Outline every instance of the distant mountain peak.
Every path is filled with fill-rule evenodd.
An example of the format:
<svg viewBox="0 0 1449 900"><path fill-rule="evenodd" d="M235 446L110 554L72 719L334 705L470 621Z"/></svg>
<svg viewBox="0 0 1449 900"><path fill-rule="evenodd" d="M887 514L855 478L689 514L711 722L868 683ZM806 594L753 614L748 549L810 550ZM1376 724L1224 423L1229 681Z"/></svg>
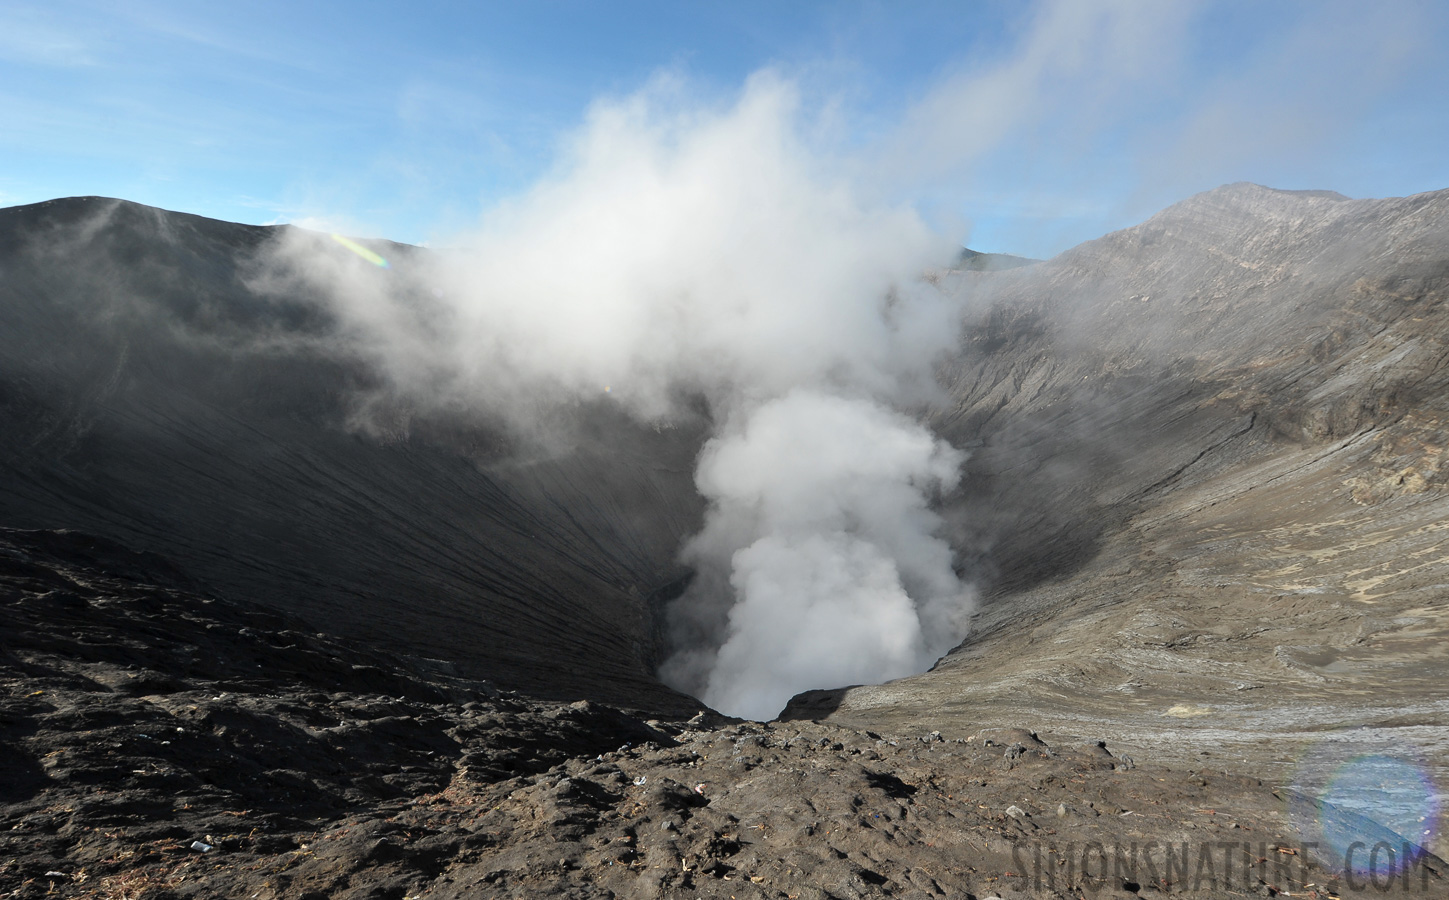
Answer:
<svg viewBox="0 0 1449 900"><path fill-rule="evenodd" d="M955 268L960 270L975 271L999 271L1033 265L1041 261L1037 259L997 253L986 253L963 247Z"/></svg>
<svg viewBox="0 0 1449 900"><path fill-rule="evenodd" d="M1324 199L1338 201L1345 201L1353 199L1336 191L1321 189L1281 189L1250 182L1234 182L1206 192L1206 194L1215 194L1220 193L1229 194L1265 192L1269 194L1289 196L1307 199Z"/></svg>

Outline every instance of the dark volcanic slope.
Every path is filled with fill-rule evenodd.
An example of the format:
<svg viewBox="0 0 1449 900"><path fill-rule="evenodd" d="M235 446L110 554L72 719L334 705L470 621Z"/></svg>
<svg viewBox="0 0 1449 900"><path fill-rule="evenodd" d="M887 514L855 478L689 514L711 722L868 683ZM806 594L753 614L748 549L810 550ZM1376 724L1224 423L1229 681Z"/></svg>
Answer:
<svg viewBox="0 0 1449 900"><path fill-rule="evenodd" d="M360 389L370 385L367 369L333 348L329 315L306 297L266 300L246 285L252 258L276 230L223 223L110 200L83 197L0 211L0 523L27 528L77 528L167 555L219 591L299 614L317 626L422 656L450 659L474 674L550 696L589 697L680 712L695 704L659 686L650 675L656 652L650 596L680 576L671 555L699 516L690 479L695 440L684 428L660 435L580 412L578 446L547 460L511 456L498 434L480 426L418 420L411 433L386 440L359 436L344 426ZM413 248L382 247L404 269Z"/></svg>

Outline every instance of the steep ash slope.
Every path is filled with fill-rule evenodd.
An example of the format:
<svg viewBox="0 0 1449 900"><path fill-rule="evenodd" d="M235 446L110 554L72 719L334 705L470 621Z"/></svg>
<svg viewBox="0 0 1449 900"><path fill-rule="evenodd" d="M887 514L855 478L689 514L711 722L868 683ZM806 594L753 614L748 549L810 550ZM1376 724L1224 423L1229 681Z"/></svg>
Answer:
<svg viewBox="0 0 1449 900"><path fill-rule="evenodd" d="M962 527L978 531L999 593L1066 570L1092 553L1098 538L1207 468L1300 446L1318 445L1374 427L1427 428L1442 404L1444 314L1439 308L1449 275L1449 192L1388 201L1358 201L1236 184L1190 199L1138 226L1078 247L1034 268L957 279L976 307L961 355L944 369L955 407L936 418L937 428L959 445L975 447Z"/></svg>
<svg viewBox="0 0 1449 900"><path fill-rule="evenodd" d="M695 707L650 677L658 647L653 625L657 594L683 574L672 560L680 535L694 528L700 515L690 476L698 439L687 426L658 434L585 407L572 412L574 444L545 457L517 451L500 430L483 422L414 416L409 428L385 435L360 433L348 424L359 396L377 380L337 337L329 312L309 297L268 298L249 284L253 256L277 229L228 224L112 200L80 198L0 211L0 468L0 521L10 526L82 529L168 555L217 589L283 609L324 627L412 654L452 660L471 673L549 696L588 697L676 711ZM404 271L414 248L378 245Z"/></svg>
<svg viewBox="0 0 1449 900"><path fill-rule="evenodd" d="M1289 777L1306 747L1341 741L1344 756L1378 751L1441 766L1449 756L1449 607L1443 455L1449 431L1449 191L1373 202L1234 185L1191 198L1137 227L1091 242L1031 269L972 277L962 286L991 298L968 330L967 350L946 372L957 405L937 423L958 444L975 446L967 487L956 505L962 541L975 549L990 580L986 608L967 641L928 674L885 686L801 697L792 713L873 722L1031 723L1136 745L1158 758L1228 757L1233 765Z"/></svg>

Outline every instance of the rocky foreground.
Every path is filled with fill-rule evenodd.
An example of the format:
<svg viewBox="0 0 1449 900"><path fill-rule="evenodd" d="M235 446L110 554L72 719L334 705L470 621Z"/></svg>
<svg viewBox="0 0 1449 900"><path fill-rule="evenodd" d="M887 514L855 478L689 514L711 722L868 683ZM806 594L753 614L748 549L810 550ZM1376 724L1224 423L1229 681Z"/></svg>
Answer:
<svg viewBox="0 0 1449 900"><path fill-rule="evenodd" d="M667 722L591 703L539 701L453 674L446 663L389 655L327 635L273 612L220 599L161 558L78 533L4 530L0 542L0 896L128 898L656 897L811 898L896 897L1336 896L1449 893L1446 864L1369 822L1256 780L1215 771L1170 769L1093 742L1067 744L1017 729L887 734L807 721L761 724L699 715ZM1358 873L1330 848L1306 846L1294 824L1306 814L1362 841L1358 864L1377 843L1380 872Z"/></svg>

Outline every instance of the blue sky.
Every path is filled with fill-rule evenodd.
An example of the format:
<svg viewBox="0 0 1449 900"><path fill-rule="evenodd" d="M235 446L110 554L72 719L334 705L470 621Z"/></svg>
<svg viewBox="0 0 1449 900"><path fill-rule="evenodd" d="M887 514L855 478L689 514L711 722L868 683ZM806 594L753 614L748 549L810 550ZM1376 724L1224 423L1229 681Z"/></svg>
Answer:
<svg viewBox="0 0 1449 900"><path fill-rule="evenodd" d="M1246 179L1284 188L1330 188L1352 196L1391 196L1449 187L1449 4L1292 2L841 2L835 3L373 2L115 3L9 0L0 7L0 206L85 194L109 195L235 221L317 223L410 242L441 242L553 170L593 104L630 96L663 79L676 85L675 102L714 109L734 102L751 74L767 69L796 86L802 99L798 126L826 160L850 159L859 179L953 229L978 249L1043 256L1140 220L1168 203L1222 183Z"/></svg>

